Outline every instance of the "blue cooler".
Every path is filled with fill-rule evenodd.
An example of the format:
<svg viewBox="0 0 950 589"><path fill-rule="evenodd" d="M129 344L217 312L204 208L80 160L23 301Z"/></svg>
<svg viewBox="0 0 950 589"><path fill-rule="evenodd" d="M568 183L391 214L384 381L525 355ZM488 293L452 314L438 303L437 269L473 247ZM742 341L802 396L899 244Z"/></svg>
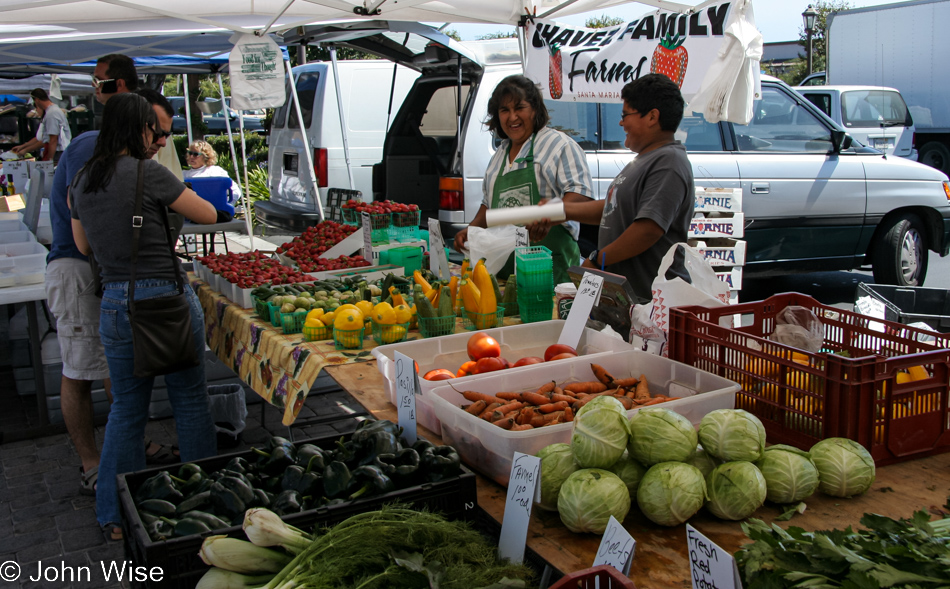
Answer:
<svg viewBox="0 0 950 589"><path fill-rule="evenodd" d="M216 210L228 212L233 218L234 212L234 206L228 202L232 200L232 180L228 177L195 177L193 178L186 178L185 182L190 183L193 189L200 197L209 202L214 206Z"/></svg>

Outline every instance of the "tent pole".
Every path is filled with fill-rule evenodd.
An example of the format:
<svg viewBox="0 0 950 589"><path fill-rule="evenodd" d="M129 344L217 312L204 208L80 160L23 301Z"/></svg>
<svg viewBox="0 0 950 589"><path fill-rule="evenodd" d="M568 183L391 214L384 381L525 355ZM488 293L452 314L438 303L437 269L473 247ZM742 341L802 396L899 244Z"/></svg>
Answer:
<svg viewBox="0 0 950 589"><path fill-rule="evenodd" d="M340 77L338 72L336 50L335 45L330 44L329 48L335 83L335 89L342 134L344 153L350 189L356 189L350 158L346 128L345 115L343 106Z"/></svg>
<svg viewBox="0 0 950 589"><path fill-rule="evenodd" d="M182 74L185 100L184 99L185 107L185 116L188 141L189 147L193 142L193 133L190 112L190 96L188 84L188 74Z"/></svg>
<svg viewBox="0 0 950 589"><path fill-rule="evenodd" d="M319 213L321 220L325 219L325 216L320 196L318 184L315 174L313 156L299 101L296 85L289 59L285 61L288 74L290 78L290 86L295 110L301 130L301 138L305 157L308 164L307 169L313 192L315 201L315 210Z"/></svg>
<svg viewBox="0 0 950 589"><path fill-rule="evenodd" d="M233 140L233 136L229 117L230 109L226 101L225 93L223 87L222 77L219 71L216 75L219 90L221 103L224 107L226 129L229 141L231 160L234 166L236 178L239 178L237 164L237 158ZM242 197L244 212L245 222L250 242L251 249L253 249L253 228L250 220L252 208L251 210L246 178L245 181Z"/></svg>
<svg viewBox="0 0 950 589"><path fill-rule="evenodd" d="M244 126L243 111L238 110L239 129L241 140L241 146L243 167L244 185L244 193L247 194L249 182L248 179L247 158ZM253 231L249 229L249 239L251 251L254 249L254 240ZM245 217L245 223L248 228L250 228L250 218L246 208ZM226 119L228 114L226 110Z"/></svg>

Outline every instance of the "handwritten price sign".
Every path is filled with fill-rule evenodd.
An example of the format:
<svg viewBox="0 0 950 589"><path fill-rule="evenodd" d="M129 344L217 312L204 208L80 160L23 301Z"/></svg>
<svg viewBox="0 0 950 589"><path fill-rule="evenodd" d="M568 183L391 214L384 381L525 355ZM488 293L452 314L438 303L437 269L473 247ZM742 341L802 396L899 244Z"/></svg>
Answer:
<svg viewBox="0 0 950 589"><path fill-rule="evenodd" d="M589 272L584 275L558 340L559 344L571 346L576 349L591 312L593 308L599 300L603 284L603 277Z"/></svg>
<svg viewBox="0 0 950 589"><path fill-rule="evenodd" d="M515 563L523 562L528 526L540 476L540 458L515 451L513 459L499 545L499 555Z"/></svg>
<svg viewBox="0 0 950 589"><path fill-rule="evenodd" d="M611 515L596 556L592 566L610 565L625 575L629 575L629 571L632 561L636 542L633 538L616 518Z"/></svg>
<svg viewBox="0 0 950 589"><path fill-rule="evenodd" d="M416 408L415 397L417 389L417 375L414 361L406 355L396 351L394 357L397 399L398 423L403 430L403 435L410 444L416 443Z"/></svg>
<svg viewBox="0 0 950 589"><path fill-rule="evenodd" d="M689 559L692 583L692 589L743 589L734 557L687 523L686 528Z"/></svg>

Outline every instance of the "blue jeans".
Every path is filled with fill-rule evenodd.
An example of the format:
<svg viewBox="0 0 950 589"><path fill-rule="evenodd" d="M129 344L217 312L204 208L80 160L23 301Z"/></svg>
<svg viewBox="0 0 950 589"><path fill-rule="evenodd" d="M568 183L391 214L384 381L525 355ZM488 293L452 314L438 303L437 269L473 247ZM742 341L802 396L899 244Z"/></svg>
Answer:
<svg viewBox="0 0 950 589"><path fill-rule="evenodd" d="M143 440L154 378L134 378L133 346L128 311L128 282L105 283L100 315L100 334L108 364L112 387L113 401L108 419L98 473L96 500L97 519L100 525L121 522L116 481L116 474L139 471L146 467L145 450ZM203 360L199 366L164 376L175 421L182 462L187 462L217 454L216 433L208 402L204 364ZM135 300L174 296L177 292L176 283L169 280L144 279L136 281ZM200 359L204 357L204 327L203 312L194 291L186 285L185 293L190 303L194 343Z"/></svg>

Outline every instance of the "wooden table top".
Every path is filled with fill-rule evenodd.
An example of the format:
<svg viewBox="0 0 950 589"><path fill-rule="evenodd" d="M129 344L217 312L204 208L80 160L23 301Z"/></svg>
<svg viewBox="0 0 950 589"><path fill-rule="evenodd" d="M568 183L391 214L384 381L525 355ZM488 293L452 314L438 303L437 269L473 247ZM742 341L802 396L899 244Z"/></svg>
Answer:
<svg viewBox="0 0 950 589"><path fill-rule="evenodd" d="M950 452L879 468L876 481L866 494L849 499L834 498L817 493L806 500L807 510L788 522L777 522L781 527L795 526L810 530L857 527L862 514L871 512L894 518L909 517L918 509L939 509L950 497ZM638 542L630 575L639 588L691 588L685 526L666 528L654 524L633 507L624 522L624 526ZM601 538L593 534L571 533L561 522L558 514L534 508L526 542L528 546L554 568L565 574L591 567ZM329 367L326 372L376 418L397 421L397 411L383 391L383 380L374 361ZM724 549L734 553L747 539L738 522L722 521L702 510L688 522ZM505 488L483 476L477 476L478 505L499 523L503 520ZM755 512L755 517L770 522L783 511L777 507L767 504ZM440 437L420 425L419 435L440 443Z"/></svg>

